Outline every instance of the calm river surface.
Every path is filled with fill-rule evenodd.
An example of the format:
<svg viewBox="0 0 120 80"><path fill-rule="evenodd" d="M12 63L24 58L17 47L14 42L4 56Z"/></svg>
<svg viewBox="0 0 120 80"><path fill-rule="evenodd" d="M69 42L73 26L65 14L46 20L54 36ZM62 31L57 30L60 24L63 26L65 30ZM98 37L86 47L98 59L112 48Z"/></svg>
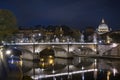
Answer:
<svg viewBox="0 0 120 80"><path fill-rule="evenodd" d="M120 80L120 59L108 58L103 59L99 58L95 58L81 57L75 56L72 58L67 59L63 58L56 58L52 56L43 56L38 59L39 60L33 60L35 61L25 59L21 59L15 56L12 56L8 58L7 57L6 62L2 62L4 61L0 60L0 80Z"/></svg>

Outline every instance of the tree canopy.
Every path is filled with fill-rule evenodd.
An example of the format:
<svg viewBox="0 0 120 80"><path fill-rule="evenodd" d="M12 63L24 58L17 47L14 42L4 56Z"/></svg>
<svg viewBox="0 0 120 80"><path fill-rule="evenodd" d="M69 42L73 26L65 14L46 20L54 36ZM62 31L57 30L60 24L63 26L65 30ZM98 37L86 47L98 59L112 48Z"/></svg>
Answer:
<svg viewBox="0 0 120 80"><path fill-rule="evenodd" d="M18 29L17 24L16 18L11 11L3 9L0 9L0 41L5 40L7 40L7 38L14 34Z"/></svg>
<svg viewBox="0 0 120 80"><path fill-rule="evenodd" d="M115 42L120 43L120 31L115 31L111 33L110 32L110 36L113 40L113 42Z"/></svg>

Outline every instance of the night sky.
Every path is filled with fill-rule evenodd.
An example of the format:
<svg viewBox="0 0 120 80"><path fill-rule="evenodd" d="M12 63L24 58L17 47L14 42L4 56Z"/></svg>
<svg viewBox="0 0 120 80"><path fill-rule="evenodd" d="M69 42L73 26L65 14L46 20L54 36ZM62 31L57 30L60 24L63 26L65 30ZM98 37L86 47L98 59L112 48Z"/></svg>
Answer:
<svg viewBox="0 0 120 80"><path fill-rule="evenodd" d="M74 27L80 29L82 29L87 26L94 26L96 29L100 23L102 18L104 18L106 23L108 24L108 26L114 29L120 29L120 0L0 0L0 9L7 9L13 12L17 19L18 25L21 26L28 26L43 25L47 26L48 25L66 25Z"/></svg>

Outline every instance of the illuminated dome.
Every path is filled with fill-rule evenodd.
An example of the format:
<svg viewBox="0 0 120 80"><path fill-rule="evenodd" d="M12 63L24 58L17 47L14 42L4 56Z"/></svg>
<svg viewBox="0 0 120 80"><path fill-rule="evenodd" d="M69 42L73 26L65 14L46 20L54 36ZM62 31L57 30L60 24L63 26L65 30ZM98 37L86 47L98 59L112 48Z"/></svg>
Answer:
<svg viewBox="0 0 120 80"><path fill-rule="evenodd" d="M99 25L97 30L98 34L103 34L107 32L109 32L109 28L107 24L105 22L103 18L102 21L100 25Z"/></svg>

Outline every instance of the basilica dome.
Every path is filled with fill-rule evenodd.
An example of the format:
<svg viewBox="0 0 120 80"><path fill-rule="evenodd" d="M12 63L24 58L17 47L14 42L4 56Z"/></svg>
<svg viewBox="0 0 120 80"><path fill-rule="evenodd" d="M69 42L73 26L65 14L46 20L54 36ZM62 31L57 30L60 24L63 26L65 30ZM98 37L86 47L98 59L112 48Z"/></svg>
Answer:
<svg viewBox="0 0 120 80"><path fill-rule="evenodd" d="M100 25L99 25L97 30L98 34L103 34L107 32L109 32L109 28L107 24L105 22L103 18L102 21Z"/></svg>

